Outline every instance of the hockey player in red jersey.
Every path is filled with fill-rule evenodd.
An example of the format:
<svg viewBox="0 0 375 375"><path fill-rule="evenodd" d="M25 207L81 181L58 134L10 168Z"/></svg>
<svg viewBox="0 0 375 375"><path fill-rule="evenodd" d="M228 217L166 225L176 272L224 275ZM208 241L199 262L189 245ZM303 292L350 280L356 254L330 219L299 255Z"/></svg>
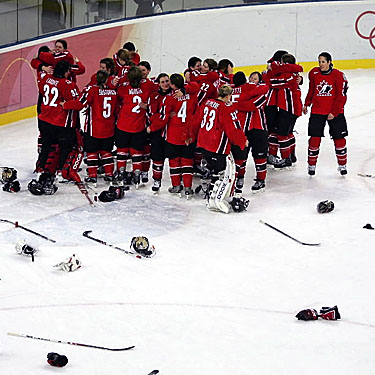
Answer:
<svg viewBox="0 0 375 375"><path fill-rule="evenodd" d="M130 56L129 51L128 51L124 49L119 49L113 56L113 60L115 64L115 72L120 81L119 84L121 84L128 81L128 77L127 75L129 70L134 64L131 60Z"/></svg>
<svg viewBox="0 0 375 375"><path fill-rule="evenodd" d="M214 60L209 58L204 60L204 61L199 70L201 71L193 70L190 75L190 82L197 82L200 87L198 94L198 105L200 106L204 104L206 100L213 98L217 98L217 91L220 84L220 76L217 70L217 62Z"/></svg>
<svg viewBox="0 0 375 375"><path fill-rule="evenodd" d="M112 88L116 88L118 80L115 86L112 81L115 77L115 66L114 62L112 58L104 58L100 60L99 70L104 71L104 72L108 73L109 76L106 85ZM89 83L85 86L91 86L96 85L97 81L97 72L91 75Z"/></svg>
<svg viewBox="0 0 375 375"><path fill-rule="evenodd" d="M129 69L128 76L129 81L120 85L117 92L120 106L120 112L116 127L116 132L115 136L117 149L117 157L118 179L123 181L125 177L125 172L126 162L130 154L132 161L134 174L133 179L134 184L138 187L140 183L143 164L143 150L146 138L146 112L148 99L150 95L152 87L147 81L142 78L142 72L139 67L134 66Z"/></svg>
<svg viewBox="0 0 375 375"><path fill-rule="evenodd" d="M55 47L53 51L47 52L43 52L39 53L38 58L33 59L31 63L32 66L37 69L41 64L49 65L53 67L60 61L66 61L71 65L70 72L69 77L68 77L71 81L76 82L76 76L81 75L85 73L85 66L80 62L78 58L74 57L67 49L67 44L66 40L60 39L55 42Z"/></svg>
<svg viewBox="0 0 375 375"><path fill-rule="evenodd" d="M277 89L271 87L267 96L268 97L267 102L265 108L269 138L269 147L268 164L273 166L278 159L277 154L279 147L276 132L276 126L278 113L277 100ZM262 73L262 79L265 83L269 84L269 79L274 78L273 71L269 69L271 63L276 61L280 62L283 55L289 53L284 50L277 50L274 54L267 62L268 66L268 70Z"/></svg>
<svg viewBox="0 0 375 375"><path fill-rule="evenodd" d="M79 90L75 83L71 82L67 78L70 72L70 65L65 61L60 61L55 67L53 75L46 75L39 83L39 90L43 95L41 110L39 117L39 123L42 141L42 145L39 163L40 168L44 171L38 181L32 180L40 184L40 190L47 194L47 191L54 193L53 181L56 170L47 170L46 164L49 154L52 149L52 145L58 145L60 150L58 170L69 170L69 168L63 168L66 160L76 142L76 125L78 114L75 110L64 110L61 105L62 102L75 99L79 97ZM29 190L36 192L36 186L29 184ZM63 176L67 178L75 176ZM47 186L47 190L42 189Z"/></svg>
<svg viewBox="0 0 375 375"><path fill-rule="evenodd" d="M295 56L288 54L284 54L281 58L281 62L275 61L271 62L269 68L272 72L272 78L267 77L267 82L272 89L276 90L276 95L277 114L275 128L275 132L282 159L274 163L275 168L283 168L292 166L292 162L296 162L295 151L295 139L293 131L297 118L302 115L302 110L301 91L299 86L301 79L299 73L303 71L302 66L296 64ZM277 149L272 144L270 147L270 154L276 156ZM292 161L292 154L294 156Z"/></svg>
<svg viewBox="0 0 375 375"><path fill-rule="evenodd" d="M105 175L104 179L107 181L113 181L114 163L112 153L114 142L115 123L117 110L117 94L115 90L107 85L109 77L108 73L101 70L96 73L96 84L85 88L79 100L64 103L64 109L68 109L73 108L79 110L86 107L86 118L84 128L84 149L87 155L88 177L84 178L86 182L97 183L97 172L100 160L103 167Z"/></svg>
<svg viewBox="0 0 375 375"><path fill-rule="evenodd" d="M232 61L228 59L223 59L219 61L218 66L218 70L220 81L220 86L224 84L232 84L233 82L233 71L234 65Z"/></svg>
<svg viewBox="0 0 375 375"><path fill-rule="evenodd" d="M188 67L184 72L185 81L188 82L190 82L191 74L192 71L196 71L199 72L201 67L202 61L201 59L195 56L192 56L188 61Z"/></svg>
<svg viewBox="0 0 375 375"><path fill-rule="evenodd" d="M345 137L348 135L347 124L344 114L344 108L347 98L348 82L343 72L333 68L332 59L331 55L327 52L322 52L318 57L319 67L315 67L309 73L309 90L305 100L303 110L304 114L308 114L308 107L312 105L308 129L309 140L308 153L308 174L314 176L320 147L321 139L324 135L324 129L327 122L329 126L329 133L334 142L339 171L341 175L347 175L347 156L346 141Z"/></svg>
<svg viewBox="0 0 375 375"><path fill-rule="evenodd" d="M150 127L146 130L150 132L151 144L152 175L153 181L152 191L156 194L160 191L162 176L164 167L165 153L165 141L163 135L164 128L151 132ZM159 85L159 90L150 94L148 105L148 115L150 120L155 114L160 113L163 100L167 95L171 95L173 91L170 85L170 79L167 73L160 73L156 80Z"/></svg>
<svg viewBox="0 0 375 375"><path fill-rule="evenodd" d="M184 189L184 195L188 198L193 195L192 184L193 170L194 144L188 142L189 134L189 125L193 120L197 107L197 93L199 88L196 83L189 84L189 92L181 96L177 97L170 95L164 97L159 114L155 115L152 119L149 131L156 131L165 127L164 136L166 142L165 147L166 155L169 159L170 173L172 185L168 190L171 194L181 193ZM179 73L171 74L170 81L171 88L175 91L179 90L184 91L184 79ZM174 112L174 116L170 115Z"/></svg>
<svg viewBox="0 0 375 375"><path fill-rule="evenodd" d="M263 83L257 84L246 82L246 75L242 72L237 72L233 78L234 87L232 94L232 102L235 103L235 107L238 111L238 118L242 128L249 141L255 165L256 173L255 183L251 189L253 193L264 191L267 170L266 165L267 161L268 141L268 134L264 108L266 101L266 95L269 89L267 85ZM236 193L241 194L244 183L244 178L249 148L241 151L240 146L232 145L232 152L236 165L237 174L236 181Z"/></svg>
<svg viewBox="0 0 375 375"><path fill-rule="evenodd" d="M124 43L123 47L122 48L128 51L129 51L129 55L130 59L134 64L134 65L138 65L141 60L140 56L138 53L138 51L133 43L129 41L129 42Z"/></svg>
<svg viewBox="0 0 375 375"><path fill-rule="evenodd" d="M235 179L235 165L232 157L230 153L231 144L237 144L242 150L249 145L249 143L242 129L237 116L237 111L229 100L231 100L232 88L228 85L223 85L219 90L217 99L209 99L200 109L199 114L192 126L190 133L193 140L198 135L197 145L202 151L212 173L211 183L209 189L209 199L207 207L210 209L229 213L230 209L230 205L226 199L230 197Z"/></svg>

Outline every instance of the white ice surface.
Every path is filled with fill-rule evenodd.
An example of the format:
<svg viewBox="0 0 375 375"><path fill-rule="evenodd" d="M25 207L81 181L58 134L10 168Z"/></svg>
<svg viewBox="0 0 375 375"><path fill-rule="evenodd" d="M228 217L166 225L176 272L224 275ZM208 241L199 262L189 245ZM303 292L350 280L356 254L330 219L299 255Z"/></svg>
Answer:
<svg viewBox="0 0 375 375"><path fill-rule="evenodd" d="M249 159L244 196L252 201L246 213L225 215L206 211L204 201L197 197L188 201L168 195L169 173L165 173L161 193L157 198L151 194L150 183L143 189L129 191L124 199L111 203L100 203L93 209L74 185L61 186L54 196L32 196L26 189L36 158L36 119L0 127L0 165L17 168L22 189L17 195L0 191L0 218L15 221L58 241L53 244L6 223L0 223L0 375L36 375L51 373L78 375L147 375L152 369L159 369L161 375L231 374L236 375L354 374L369 375L375 373L375 232L362 228L367 223L375 224L375 179L356 176L358 172L375 174L375 111L374 107L375 70L347 71L350 86L346 114L349 128L348 147L348 175L342 178L337 171L333 143L327 136L323 140L315 177L308 177L306 169L307 147L307 115L297 120L296 131L298 164L292 171L268 172L266 193L253 196L249 193L254 175L253 161ZM92 230L92 235L127 249L133 235L146 235L158 250L155 258L139 260L84 238L82 232ZM338 304L342 317L340 321L299 322L293 317L299 310L310 307L319 308ZM137 346L132 351L112 352L8 336L7 331L42 337L109 347ZM65 273L51 266L74 253L78 254L85 266L73 273ZM34 263L15 252L14 245L19 238L40 248ZM302 240L323 243L320 247L302 246L259 223L260 218ZM52 351L67 355L70 363L63 369L53 368L46 363L46 354ZM336 208L332 213L321 215L316 212L316 204L323 199L333 200ZM307 80L305 75L303 98L306 92ZM103 181L97 190L105 190Z"/></svg>

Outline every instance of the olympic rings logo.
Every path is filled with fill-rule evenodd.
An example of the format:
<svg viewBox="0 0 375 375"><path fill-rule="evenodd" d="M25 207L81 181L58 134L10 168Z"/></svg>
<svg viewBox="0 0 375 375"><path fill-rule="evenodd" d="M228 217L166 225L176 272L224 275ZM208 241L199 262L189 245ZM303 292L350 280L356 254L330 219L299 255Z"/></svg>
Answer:
<svg viewBox="0 0 375 375"><path fill-rule="evenodd" d="M374 15L375 17L375 11L365 11L358 16L355 23L355 29L358 36L366 40L369 40L369 42L372 48L375 49L375 45L374 41L375 37L375 27L373 27L371 31L368 36L367 36L363 34L359 31L359 23L364 16L370 14Z"/></svg>

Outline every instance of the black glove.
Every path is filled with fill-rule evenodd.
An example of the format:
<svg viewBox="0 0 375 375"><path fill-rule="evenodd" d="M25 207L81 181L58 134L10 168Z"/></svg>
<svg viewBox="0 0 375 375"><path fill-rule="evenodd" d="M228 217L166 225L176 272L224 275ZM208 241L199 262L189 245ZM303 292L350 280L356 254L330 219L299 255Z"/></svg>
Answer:
<svg viewBox="0 0 375 375"><path fill-rule="evenodd" d="M68 362L67 356L58 354L58 353L51 352L47 354L47 361L51 366L60 367L64 367Z"/></svg>
<svg viewBox="0 0 375 375"><path fill-rule="evenodd" d="M10 182L6 182L3 187L3 191L10 192L19 192L21 187L20 188L20 183L17 181L14 181Z"/></svg>
<svg viewBox="0 0 375 375"><path fill-rule="evenodd" d="M320 311L320 317L325 320L336 320L341 319L341 316L338 310L337 306L333 306L335 307L322 307Z"/></svg>
<svg viewBox="0 0 375 375"><path fill-rule="evenodd" d="M301 311L297 313L296 317L298 320L302 320L306 321L311 320L316 320L318 319L318 315L316 310L314 309L304 309L306 310L301 310Z"/></svg>

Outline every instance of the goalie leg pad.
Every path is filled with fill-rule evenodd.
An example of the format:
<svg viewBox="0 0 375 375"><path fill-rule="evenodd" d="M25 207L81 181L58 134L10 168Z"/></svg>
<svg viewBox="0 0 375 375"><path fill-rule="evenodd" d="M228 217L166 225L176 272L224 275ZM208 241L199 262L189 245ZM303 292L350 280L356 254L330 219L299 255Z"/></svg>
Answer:
<svg viewBox="0 0 375 375"><path fill-rule="evenodd" d="M209 199L208 208L217 209L225 213L229 213L230 209L230 205L225 199L229 197L232 193L233 188L235 180L236 167L232 154L228 154L226 162L226 168L224 174L223 173L220 174L224 176L215 182L215 183Z"/></svg>
<svg viewBox="0 0 375 375"><path fill-rule="evenodd" d="M76 149L73 149L68 155L64 164L62 171L62 177L66 179L75 181L76 182L81 182L81 180L78 174L78 171L80 166L83 159L83 152Z"/></svg>

